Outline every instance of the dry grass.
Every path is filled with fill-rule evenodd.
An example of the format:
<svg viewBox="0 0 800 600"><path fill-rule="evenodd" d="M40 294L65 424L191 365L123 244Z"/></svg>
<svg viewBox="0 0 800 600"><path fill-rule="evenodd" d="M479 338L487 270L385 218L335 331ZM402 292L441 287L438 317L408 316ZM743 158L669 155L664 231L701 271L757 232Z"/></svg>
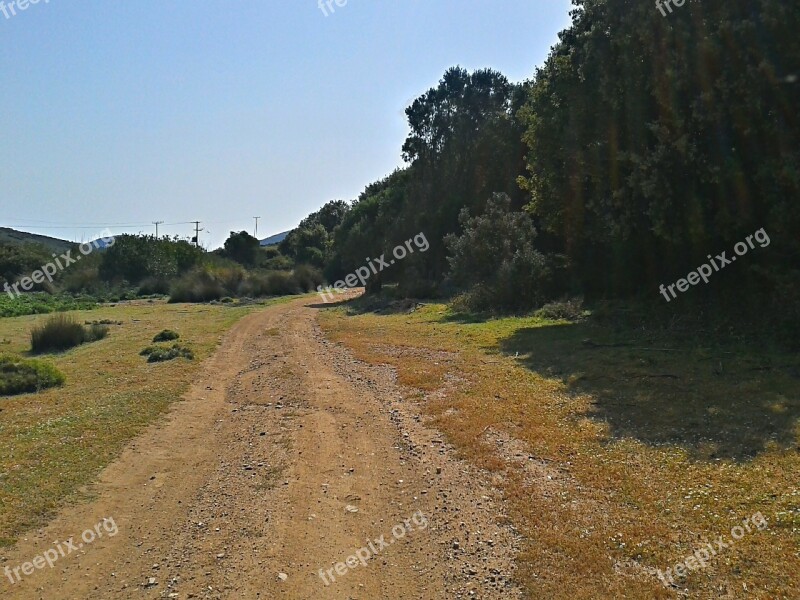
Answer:
<svg viewBox="0 0 800 600"><path fill-rule="evenodd" d="M66 376L65 386L43 392L0 399L0 546L13 544L22 532L41 525L63 505L87 497L87 487L102 469L117 456L126 443L164 412L185 391L206 357L214 350L224 332L255 307L233 308L218 306L186 306L139 302L74 314L81 323L84 318L106 318L124 321L105 339L52 357L52 361ZM198 360L150 364L139 357L139 350L165 327L181 331L196 351ZM48 315L0 319L0 339L8 339L2 351L21 354L27 351L30 329L48 318Z"/></svg>
<svg viewBox="0 0 800 600"><path fill-rule="evenodd" d="M510 501L515 523L528 540L520 558L520 582L531 598L597 599L602 598L800 598L800 447L800 361L796 355L735 346L706 347L696 340L661 337L632 328L611 330L591 323L572 324L532 318L514 318L472 322L456 320L443 305L430 305L410 314L354 314L341 307L322 313L320 322L332 338L349 346L360 359L395 366L399 380L463 455L488 471ZM758 511L768 519L769 529L753 531L669 589L655 576L721 535L730 538L730 529Z"/></svg>

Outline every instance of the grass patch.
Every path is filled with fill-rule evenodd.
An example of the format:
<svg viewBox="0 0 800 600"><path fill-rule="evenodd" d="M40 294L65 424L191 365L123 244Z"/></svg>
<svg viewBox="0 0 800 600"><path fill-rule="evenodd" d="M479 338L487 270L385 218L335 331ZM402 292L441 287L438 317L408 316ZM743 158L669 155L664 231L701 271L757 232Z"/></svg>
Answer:
<svg viewBox="0 0 800 600"><path fill-rule="evenodd" d="M64 376L54 365L39 360L27 359L6 355L0 355L0 396L7 396L39 392L46 389L62 385L65 380Z"/></svg>
<svg viewBox="0 0 800 600"><path fill-rule="evenodd" d="M164 329L153 338L154 343L164 342L176 340L180 338L180 334L172 330Z"/></svg>
<svg viewBox="0 0 800 600"><path fill-rule="evenodd" d="M25 531L42 526L63 506L85 500L92 491L87 487L107 465L115 459L128 442L168 410L171 403L180 398L198 373L202 363L216 348L223 333L237 321L257 307L234 308L138 302L112 307L106 306L89 313L74 314L80 321L89 318L123 321L118 335L110 336L102 346L91 344L80 346L67 354L53 355L52 363L67 377L63 387L45 390L38 394L14 396L4 400L0 412L0 546L13 544ZM164 328L193 332L193 347L197 361L172 361L159 366L157 381L153 376L154 365L140 359L138 351L149 343L154 332ZM0 319L0 338L11 342L3 347L4 352L20 354L28 350L29 330L45 321L44 315Z"/></svg>
<svg viewBox="0 0 800 600"><path fill-rule="evenodd" d="M44 324L35 326L31 331L30 335L32 352L36 354L63 351L87 343L105 338L110 330L106 325L94 324L87 326L81 325L74 317L64 314L51 316Z"/></svg>
<svg viewBox="0 0 800 600"><path fill-rule="evenodd" d="M59 294L53 295L41 292L23 294L12 299L6 294L0 294L0 317L11 317L77 310L88 310L98 307L95 299L88 296L73 296L69 294Z"/></svg>
<svg viewBox="0 0 800 600"><path fill-rule="evenodd" d="M151 363L158 362L163 362L179 358L185 358L189 360L194 360L195 356L192 350L187 346L179 344L174 344L171 346L149 346L141 351L139 355L147 356L147 362Z"/></svg>
<svg viewBox="0 0 800 600"><path fill-rule="evenodd" d="M452 314L446 306L433 304L405 313L374 314L343 307L322 311L319 321L333 340L344 343L363 361L393 365L409 398L420 402L421 409L465 457L490 473L509 501L512 520L528 542L519 558L518 578L530 597L562 598L566 589L573 599L619 598L644 599L680 597L677 589L666 589L655 572L665 571L708 542L730 534L732 527L759 511L768 519L769 529L750 533L712 559L707 566L675 581L689 598L740 597L743 590L758 598L800 598L800 581L790 574L800 572L800 491L796 475L800 470L800 356L773 347L686 330L651 329L646 317L625 319L563 318L580 311L551 306L537 317L497 318Z"/></svg>

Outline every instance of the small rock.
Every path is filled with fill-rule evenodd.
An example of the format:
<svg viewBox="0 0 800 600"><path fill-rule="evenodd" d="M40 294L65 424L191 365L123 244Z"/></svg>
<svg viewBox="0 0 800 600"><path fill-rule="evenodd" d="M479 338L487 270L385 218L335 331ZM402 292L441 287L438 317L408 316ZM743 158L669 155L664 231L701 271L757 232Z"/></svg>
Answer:
<svg viewBox="0 0 800 600"><path fill-rule="evenodd" d="M278 573L278 579L279 579L284 582L288 580L288 575L285 573L282 572Z"/></svg>

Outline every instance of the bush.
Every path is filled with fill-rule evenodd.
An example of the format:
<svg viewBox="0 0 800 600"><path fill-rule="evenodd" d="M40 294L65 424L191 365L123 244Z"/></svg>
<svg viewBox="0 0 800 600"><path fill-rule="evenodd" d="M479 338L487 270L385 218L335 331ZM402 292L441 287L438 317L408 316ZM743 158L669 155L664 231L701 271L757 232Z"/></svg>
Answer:
<svg viewBox="0 0 800 600"><path fill-rule="evenodd" d="M181 357L191 360L195 358L192 350L186 346L178 344L174 344L170 347L162 346L149 346L141 351L140 355L149 357L147 362L151 363L169 361Z"/></svg>
<svg viewBox="0 0 800 600"><path fill-rule="evenodd" d="M65 380L64 375L52 365L43 361L7 356L0 356L0 396L8 396L20 394L37 392L48 388L62 385Z"/></svg>
<svg viewBox="0 0 800 600"><path fill-rule="evenodd" d="M239 292L240 295L255 297L275 296L290 295L300 293L302 290L295 277L292 273L281 271L269 271L271 272L252 273L248 279L240 285Z"/></svg>
<svg viewBox="0 0 800 600"><path fill-rule="evenodd" d="M153 338L153 342L164 342L176 340L180 338L180 336L176 331L164 329Z"/></svg>
<svg viewBox="0 0 800 600"><path fill-rule="evenodd" d="M535 316L541 318L549 320L563 320L576 322L582 320L588 315L588 311L584 310L582 298L574 298L558 302L550 303L545 305L534 313Z"/></svg>
<svg viewBox="0 0 800 600"><path fill-rule="evenodd" d="M207 302L213 300L218 300L226 294L225 290L220 282L216 279L212 273L206 270L199 269L189 273L181 278L171 286L169 303L186 302Z"/></svg>
<svg viewBox="0 0 800 600"><path fill-rule="evenodd" d="M85 327L67 315L61 314L49 318L43 325L35 327L31 332L31 344L33 353L41 353L51 351L61 351L90 342L105 338L110 330L106 325L95 324Z"/></svg>
<svg viewBox="0 0 800 600"><path fill-rule="evenodd" d="M305 292L311 292L316 290L318 286L322 285L324 282L324 277L321 271L314 267L307 265L299 265L294 270L293 275L298 286Z"/></svg>
<svg viewBox="0 0 800 600"><path fill-rule="evenodd" d="M504 194L495 194L489 202L483 215L472 217L467 209L462 209L459 219L464 232L460 235L450 235L444 240L450 252L451 277L455 283L463 286L468 292L460 300L473 310L524 310L541 305L553 292L554 258L545 256L535 248L536 231L530 218L526 213L511 211L509 197Z"/></svg>
<svg viewBox="0 0 800 600"><path fill-rule="evenodd" d="M143 279L138 289L138 296L168 295L170 291L170 282L168 279L161 277L148 277Z"/></svg>

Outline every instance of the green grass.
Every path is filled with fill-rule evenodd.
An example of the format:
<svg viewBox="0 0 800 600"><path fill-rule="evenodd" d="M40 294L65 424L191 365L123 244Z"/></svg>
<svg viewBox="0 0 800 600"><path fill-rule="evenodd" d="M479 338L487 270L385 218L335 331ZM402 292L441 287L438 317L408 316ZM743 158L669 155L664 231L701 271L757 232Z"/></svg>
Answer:
<svg viewBox="0 0 800 600"><path fill-rule="evenodd" d="M0 294L0 317L11 317L67 311L92 309L97 306L96 300L88 296L72 296L68 294L51 295L41 292L36 293L24 294L13 299L6 294Z"/></svg>
<svg viewBox="0 0 800 600"><path fill-rule="evenodd" d="M170 341L176 340L180 338L180 334L174 331L165 329L158 333L152 340L154 343Z"/></svg>
<svg viewBox="0 0 800 600"><path fill-rule="evenodd" d="M518 577L530 597L562 597L567 589L571 598L678 598L655 577L655 569L667 570L706 542L731 533L731 527L760 510L770 525L765 531L753 531L702 569L677 582L693 598L742 597L743 589L753 598L800 598L800 581L790 573L800 573L800 357L769 342L707 334L692 326L677 330L653 327L647 318L590 318L577 322L536 317L498 318L453 314L445 305L431 304L416 310L377 314L352 305L324 311L320 319L326 331L365 361L392 365L409 396L465 457L486 471L502 490L511 508L511 516L527 543L520 556ZM502 444L504 437L522 445Z"/></svg>
<svg viewBox="0 0 800 600"><path fill-rule="evenodd" d="M141 351L139 355L147 356L147 361L151 363L158 362L164 362L178 358L185 358L192 361L195 357L193 351L187 346L175 343L171 346L149 346Z"/></svg>
<svg viewBox="0 0 800 600"><path fill-rule="evenodd" d="M38 392L53 387L62 385L65 380L65 376L51 364L40 360L26 359L19 357L7 355L0 355L0 396L7 396Z"/></svg>
<svg viewBox="0 0 800 600"><path fill-rule="evenodd" d="M89 313L75 313L76 319L107 319L124 322L109 337L93 344L83 345L53 357L52 363L66 376L66 385L36 394L25 394L4 399L0 407L0 546L13 544L24 531L43 525L60 507L86 498L84 491L105 466L115 459L128 442L167 410L172 402L180 398L201 367L202 361L213 352L225 331L241 318L260 306L232 307L137 302L113 307L103 307ZM139 350L150 342L154 332L164 328L192 332L192 345L198 361L174 361L158 365L149 364L139 356ZM2 346L4 353L21 354L27 351L30 329L47 318L40 315L0 319L0 339L9 342Z"/></svg>

